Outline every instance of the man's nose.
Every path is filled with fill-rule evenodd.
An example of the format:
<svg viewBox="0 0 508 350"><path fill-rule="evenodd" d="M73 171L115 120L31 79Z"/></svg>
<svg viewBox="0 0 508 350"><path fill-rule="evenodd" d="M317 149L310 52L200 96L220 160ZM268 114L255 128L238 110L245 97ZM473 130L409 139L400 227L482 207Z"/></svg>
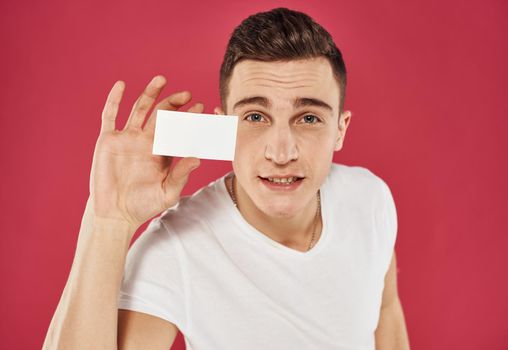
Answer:
<svg viewBox="0 0 508 350"><path fill-rule="evenodd" d="M285 164L293 160L298 159L298 150L295 136L289 126L274 126L267 136L268 136L265 150L265 158L281 165Z"/></svg>

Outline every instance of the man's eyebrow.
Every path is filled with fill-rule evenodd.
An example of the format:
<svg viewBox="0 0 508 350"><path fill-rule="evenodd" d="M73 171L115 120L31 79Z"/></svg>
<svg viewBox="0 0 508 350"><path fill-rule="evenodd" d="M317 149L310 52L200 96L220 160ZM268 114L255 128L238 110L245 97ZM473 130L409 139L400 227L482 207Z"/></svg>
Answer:
<svg viewBox="0 0 508 350"><path fill-rule="evenodd" d="M308 106L312 106L324 108L330 110L328 111L333 111L333 109L330 105L319 99L313 98L296 98L294 102L294 105L296 108L301 107Z"/></svg>
<svg viewBox="0 0 508 350"><path fill-rule="evenodd" d="M328 111L333 111L333 108L328 104L320 99L308 97L299 97L295 99L293 104L295 108L303 107L308 106L312 106L324 108L330 110ZM261 96L253 96L251 97L247 97L242 99L234 104L233 110L242 106L252 104L257 104L263 106L264 108L271 109L271 103L268 98Z"/></svg>
<svg viewBox="0 0 508 350"><path fill-rule="evenodd" d="M233 109L233 110L242 106L250 104L257 104L262 106L268 109L272 106L271 105L270 101L265 97L259 96L255 96L251 97L247 97L242 99L234 104Z"/></svg>

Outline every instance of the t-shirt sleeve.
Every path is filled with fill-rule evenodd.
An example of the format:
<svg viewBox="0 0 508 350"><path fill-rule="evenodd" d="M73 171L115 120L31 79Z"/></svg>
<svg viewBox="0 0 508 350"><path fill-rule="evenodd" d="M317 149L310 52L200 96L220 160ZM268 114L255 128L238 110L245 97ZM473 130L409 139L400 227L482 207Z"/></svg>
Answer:
<svg viewBox="0 0 508 350"><path fill-rule="evenodd" d="M383 202L383 216L384 230L386 237L387 248L390 254L390 259L394 248L397 236L398 227L398 223L397 212L395 204L392 193L388 185L383 181L381 181L382 186Z"/></svg>
<svg viewBox="0 0 508 350"><path fill-rule="evenodd" d="M125 268L118 300L118 308L150 314L166 320L176 325L181 331L185 330L186 323L183 287L184 279L182 273L180 244L178 236L169 230L167 223L160 216L150 222L147 228L132 245L127 254Z"/></svg>
<svg viewBox="0 0 508 350"><path fill-rule="evenodd" d="M384 187L383 185L385 196L385 217L387 230L389 239L389 243L392 248L395 246L395 241L397 238L397 232L398 228L397 219L397 210L395 206L395 202L391 191L387 184L383 181Z"/></svg>

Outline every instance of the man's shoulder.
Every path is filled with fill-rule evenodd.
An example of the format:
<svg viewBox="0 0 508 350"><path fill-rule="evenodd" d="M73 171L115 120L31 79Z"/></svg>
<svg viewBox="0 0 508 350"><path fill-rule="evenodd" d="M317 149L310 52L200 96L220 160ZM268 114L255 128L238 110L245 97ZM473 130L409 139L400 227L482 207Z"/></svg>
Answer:
<svg viewBox="0 0 508 350"><path fill-rule="evenodd" d="M386 186L385 181L371 170L363 166L340 164L342 163L332 163L330 171L330 177L331 181L335 183L339 182L343 185L356 186L366 189L373 187L377 188L381 187Z"/></svg>
<svg viewBox="0 0 508 350"><path fill-rule="evenodd" d="M349 208L354 208L352 212L359 213L366 212L370 213L374 210L381 213L388 205L390 209L394 207L393 200L390 189L384 180L370 169L362 166L354 166L334 163L332 166L326 190L330 192L329 197L333 198L330 205L335 206L345 205Z"/></svg>

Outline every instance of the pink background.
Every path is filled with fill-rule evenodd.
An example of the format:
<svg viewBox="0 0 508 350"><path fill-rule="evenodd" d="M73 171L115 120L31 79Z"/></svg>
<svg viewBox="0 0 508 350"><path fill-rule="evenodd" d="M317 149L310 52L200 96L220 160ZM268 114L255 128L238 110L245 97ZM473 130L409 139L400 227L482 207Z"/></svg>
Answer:
<svg viewBox="0 0 508 350"><path fill-rule="evenodd" d="M399 267L399 290L413 349L508 349L507 210L507 159L508 4L503 1L290 1L216 2L178 1L46 1L16 2L11 0L0 3L1 51L1 193L2 235L0 253L2 277L0 347L6 349L39 349L69 273L88 190L89 174L94 146L100 127L100 115L107 93L117 79L125 80L127 88L119 118L121 128L135 99L152 76L164 73L169 83L163 95L189 88L210 114L218 103L218 72L227 40L234 27L249 14L283 5L309 13L331 33L344 55L349 73L346 107L354 112L343 151L336 154L335 162L368 167L390 185L398 208L399 229L396 247ZM229 162L204 161L191 179L184 193L189 194L232 168ZM179 334L175 349L184 349L183 337Z"/></svg>

